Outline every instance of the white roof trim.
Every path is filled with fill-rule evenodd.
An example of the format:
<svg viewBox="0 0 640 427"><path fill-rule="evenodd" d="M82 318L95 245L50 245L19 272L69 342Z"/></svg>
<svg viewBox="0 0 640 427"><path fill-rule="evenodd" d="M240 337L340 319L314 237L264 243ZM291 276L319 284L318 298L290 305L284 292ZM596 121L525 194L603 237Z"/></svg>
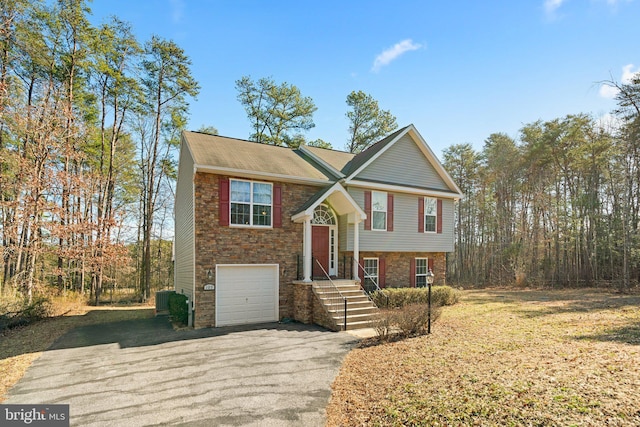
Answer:
<svg viewBox="0 0 640 427"><path fill-rule="evenodd" d="M314 185L325 185L329 184L333 181L328 179L325 180L295 176L250 170L243 170L231 168L203 165L194 163L194 172L201 172L221 174L226 174L250 178L275 180L285 182L290 182Z"/></svg>
<svg viewBox="0 0 640 427"><path fill-rule="evenodd" d="M392 192L413 194L450 199L459 200L464 197L461 193L455 193L444 191L417 188L413 187L408 187L399 185L379 183L366 181L352 180L349 184L350 186Z"/></svg>
<svg viewBox="0 0 640 427"><path fill-rule="evenodd" d="M382 149L346 178L345 183L350 184L353 182L355 177L371 164L406 134L411 132L411 136L415 141L419 142L418 147L422 152L441 178L442 178L449 188L458 193L460 198L464 195L444 168L424 139L417 130L413 124L410 124L404 131L400 133Z"/></svg>
<svg viewBox="0 0 640 427"><path fill-rule="evenodd" d="M333 185L329 190L325 192L324 197L322 197L317 200L305 210L294 215L291 218L293 222L301 222L305 219L313 216L314 211L317 206L321 204L333 194L337 192L341 193L354 208L354 210L361 220L365 220L367 216L363 209L357 204L353 198L339 182Z"/></svg>
<svg viewBox="0 0 640 427"><path fill-rule="evenodd" d="M181 132L181 148L185 146L188 151L188 153L190 157L194 164L195 164L195 159L193 155L191 150L190 145L187 141L184 135L184 132Z"/></svg>
<svg viewBox="0 0 640 427"><path fill-rule="evenodd" d="M355 171L349 175L346 179L347 184L349 182L356 176L372 163L393 145L403 136L408 132L408 128L399 134L390 142L382 149L361 166Z"/></svg>
<svg viewBox="0 0 640 427"><path fill-rule="evenodd" d="M344 178L345 176L342 172L336 169L331 165L313 153L309 150L308 150L306 145L301 145L299 148L300 150L311 157L317 162L340 178Z"/></svg>

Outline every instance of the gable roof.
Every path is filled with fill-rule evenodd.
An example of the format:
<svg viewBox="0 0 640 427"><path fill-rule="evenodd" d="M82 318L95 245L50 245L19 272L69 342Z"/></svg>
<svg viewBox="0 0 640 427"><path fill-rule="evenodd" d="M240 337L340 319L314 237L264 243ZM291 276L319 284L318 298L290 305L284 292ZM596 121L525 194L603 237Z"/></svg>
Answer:
<svg viewBox="0 0 640 427"><path fill-rule="evenodd" d="M429 163L455 197L463 197L462 192L442 165L436 156L417 130L412 124L393 133L356 156L348 167L348 173L345 181L347 184L351 182L357 181L358 174L375 161L386 151L407 134L414 141Z"/></svg>
<svg viewBox="0 0 640 427"><path fill-rule="evenodd" d="M326 184L332 181L329 177L302 157L299 152L285 147L281 147L243 140L188 131L183 131L182 140L187 146L194 161L195 170L224 173L234 173L249 176L264 176L305 181Z"/></svg>
<svg viewBox="0 0 640 427"><path fill-rule="evenodd" d="M314 158L330 170L334 172L337 176L344 177L343 169L349 164L356 155L352 153L330 149L321 148L304 145L300 147L301 151L309 153Z"/></svg>
<svg viewBox="0 0 640 427"><path fill-rule="evenodd" d="M357 171L364 165L369 163L375 157L386 147L391 143L397 139L398 135L403 134L410 126L407 126L396 131L379 141L370 146L356 155L349 164L344 167L343 172L346 176L352 175L356 171Z"/></svg>
<svg viewBox="0 0 640 427"><path fill-rule="evenodd" d="M405 127L396 131L357 154L347 152L308 146L301 146L301 150L307 151L344 177L349 175L374 156L395 138L399 134L409 127Z"/></svg>
<svg viewBox="0 0 640 427"><path fill-rule="evenodd" d="M236 174L240 176L289 180L318 185L327 185L340 180L347 184L372 186L373 182L358 181L358 175L407 134L422 153L449 190L441 194L456 198L463 197L462 193L415 127L411 124L396 131L357 154L329 149L305 146L295 149L264 144L238 139L187 131L182 132L183 143L187 146L194 161L194 169L205 172ZM378 182L383 186L398 187L392 183Z"/></svg>
<svg viewBox="0 0 640 427"><path fill-rule="evenodd" d="M367 216L363 209L356 203L352 197L338 181L332 185L326 187L319 191L304 204L298 211L293 214L292 219L295 222L300 222L306 217L312 217L314 209L326 200L330 202L332 206L338 215L353 213L361 220L364 220Z"/></svg>
<svg viewBox="0 0 640 427"><path fill-rule="evenodd" d="M339 177L344 179L347 184L357 181L357 177L361 172L395 144L403 137L408 134L422 153L449 190L448 195L458 198L463 196L462 192L442 165L429 146L416 129L414 125L411 124L396 131L357 154L306 146L300 148L330 167L337 173Z"/></svg>

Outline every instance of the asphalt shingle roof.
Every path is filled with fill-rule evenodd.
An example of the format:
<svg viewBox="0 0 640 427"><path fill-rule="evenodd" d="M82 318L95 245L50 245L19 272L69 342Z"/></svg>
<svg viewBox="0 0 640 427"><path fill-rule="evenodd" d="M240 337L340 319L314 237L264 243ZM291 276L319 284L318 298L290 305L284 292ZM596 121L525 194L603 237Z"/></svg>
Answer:
<svg viewBox="0 0 640 427"><path fill-rule="evenodd" d="M329 181L328 177L308 162L303 159L298 151L289 148L263 144L244 140L205 134L196 132L184 131L183 136L197 165L231 169L241 171L259 172L311 179Z"/></svg>
<svg viewBox="0 0 640 427"><path fill-rule="evenodd" d="M351 162L356 155L352 153L347 152L321 148L308 146L305 146L305 149L331 166L338 171L342 171L346 166L350 162Z"/></svg>

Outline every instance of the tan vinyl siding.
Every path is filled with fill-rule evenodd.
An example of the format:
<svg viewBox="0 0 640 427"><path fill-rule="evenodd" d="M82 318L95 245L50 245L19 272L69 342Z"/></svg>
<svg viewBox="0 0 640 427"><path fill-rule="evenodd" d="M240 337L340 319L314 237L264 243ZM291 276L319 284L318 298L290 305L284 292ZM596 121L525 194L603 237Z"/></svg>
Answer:
<svg viewBox="0 0 640 427"><path fill-rule="evenodd" d="M180 158L180 168L178 172L178 178L176 190L175 211L175 291L180 294L186 294L191 302L193 297L194 275L194 187L193 181L194 165L193 160L186 145L183 143L181 147Z"/></svg>
<svg viewBox="0 0 640 427"><path fill-rule="evenodd" d="M394 232L364 230L364 223L360 223L359 233L360 237L360 251L409 252L452 252L454 241L454 201L450 199L442 199L442 222L443 228L442 233L418 233L418 198L423 196L403 193L394 193ZM364 189L350 187L348 191L354 199L360 206L364 206ZM353 226L349 225L347 240L347 250L353 250Z"/></svg>
<svg viewBox="0 0 640 427"><path fill-rule="evenodd" d="M377 158L372 164L368 166L355 177L355 179L369 180L388 183L421 187L441 190L450 191L446 184L436 171L410 136L405 135Z"/></svg>

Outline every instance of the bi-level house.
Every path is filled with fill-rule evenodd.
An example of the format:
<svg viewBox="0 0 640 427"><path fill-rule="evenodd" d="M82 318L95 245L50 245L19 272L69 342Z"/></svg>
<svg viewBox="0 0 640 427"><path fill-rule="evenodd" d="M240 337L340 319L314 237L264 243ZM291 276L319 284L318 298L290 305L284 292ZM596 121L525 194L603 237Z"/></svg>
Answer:
<svg viewBox="0 0 640 427"><path fill-rule="evenodd" d="M295 149L266 145L243 140L191 132L182 133L175 211L175 291L187 295L190 308L189 323L196 327L205 327L278 321L287 318L340 330L342 303L335 307L335 297L350 298L347 310L350 324L356 326L370 309L360 285L368 289L391 287L424 286L427 270L433 270L438 285L445 282L445 253L454 250L454 202L463 195L414 126L410 125L395 132L358 154L305 146ZM333 289L333 299L322 294L329 288Z"/></svg>

